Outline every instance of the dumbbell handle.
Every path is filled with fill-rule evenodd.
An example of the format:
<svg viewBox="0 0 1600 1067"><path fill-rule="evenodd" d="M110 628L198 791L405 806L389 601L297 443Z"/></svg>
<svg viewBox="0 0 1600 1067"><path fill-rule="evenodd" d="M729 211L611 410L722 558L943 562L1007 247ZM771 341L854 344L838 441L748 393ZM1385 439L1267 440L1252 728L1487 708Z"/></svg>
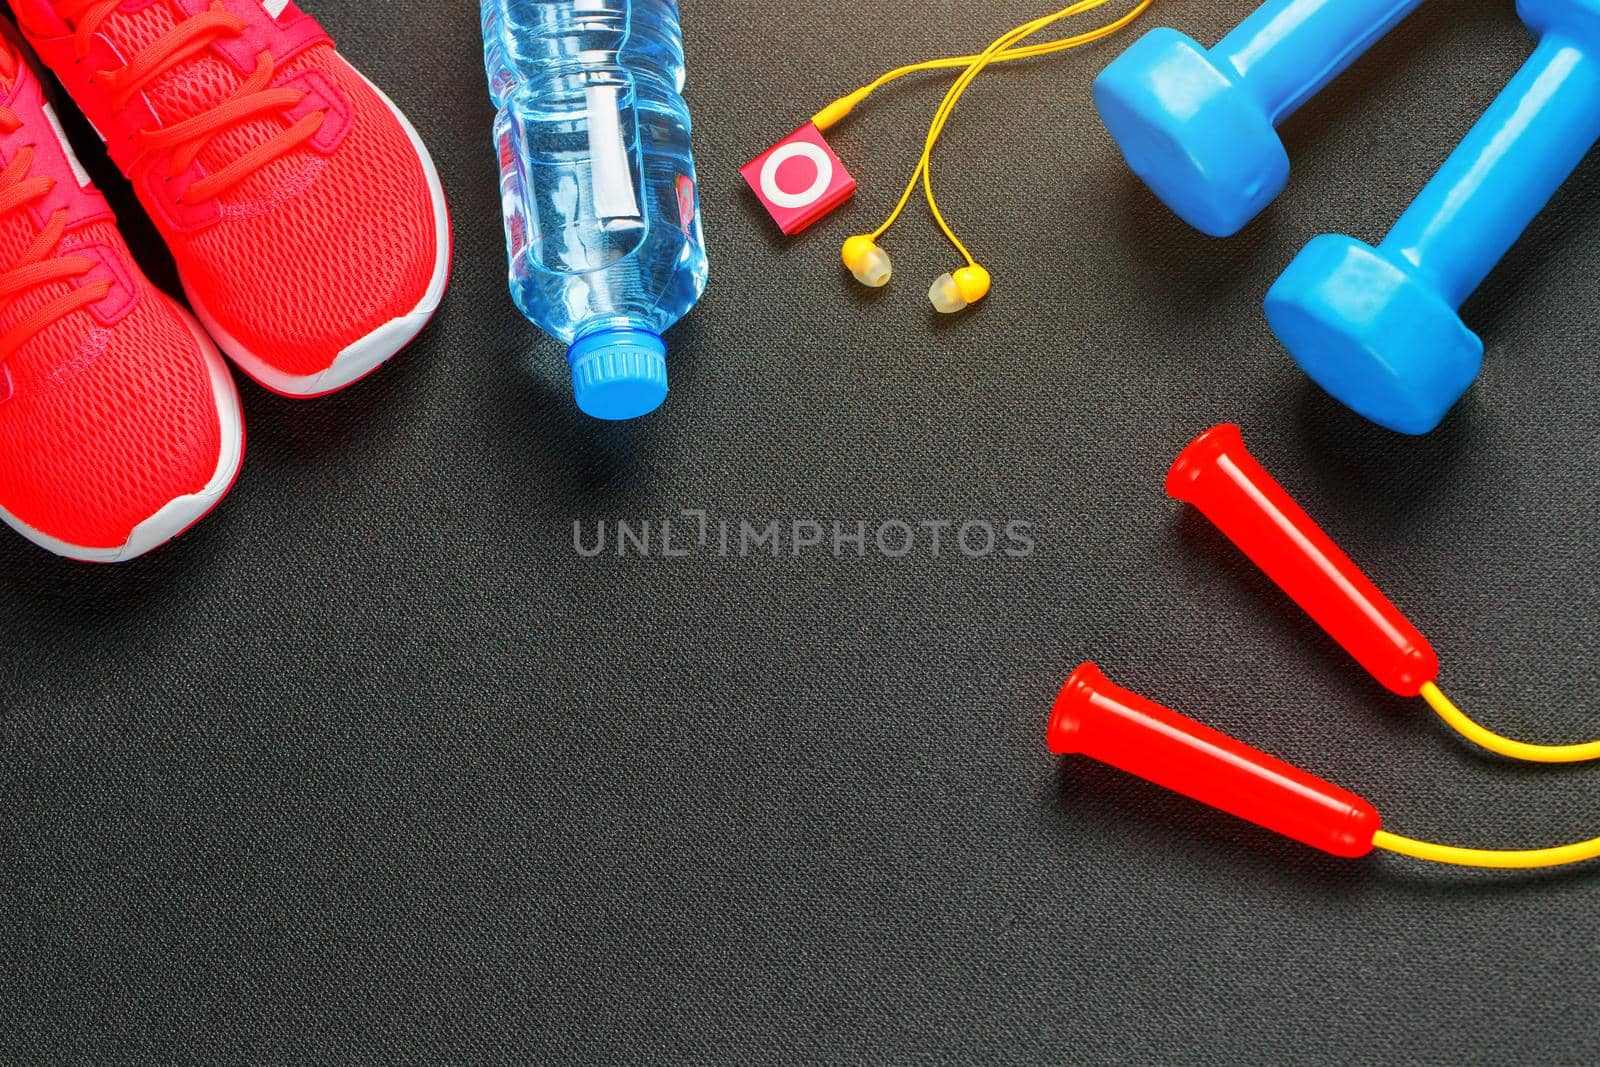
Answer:
<svg viewBox="0 0 1600 1067"><path fill-rule="evenodd" d="M1572 38L1557 34L1544 37L1534 54L1397 223L1384 242L1384 249L1405 258L1436 284L1449 305L1457 309L1497 265L1600 138L1600 58Z"/></svg>
<svg viewBox="0 0 1600 1067"><path fill-rule="evenodd" d="M1274 0L1257 9L1216 46L1213 57L1233 68L1276 126L1346 69L1377 40L1418 7L1422 0Z"/></svg>

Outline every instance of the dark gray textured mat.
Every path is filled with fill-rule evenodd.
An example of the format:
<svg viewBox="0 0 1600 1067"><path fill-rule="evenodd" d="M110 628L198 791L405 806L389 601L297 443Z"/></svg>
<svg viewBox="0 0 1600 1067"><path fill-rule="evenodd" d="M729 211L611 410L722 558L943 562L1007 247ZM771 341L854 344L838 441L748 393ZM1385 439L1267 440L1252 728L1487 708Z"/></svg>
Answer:
<svg viewBox="0 0 1600 1067"><path fill-rule="evenodd" d="M245 387L251 449L240 485L217 515L167 551L115 571L61 565L10 535L0 546L0 1060L15 1063L703 1061L772 1062L1594 1062L1600 871L1511 878L1326 859L1086 764L1051 762L1041 732L1055 686L1088 656L1118 679L1372 797L1397 830L1466 844L1541 845L1600 833L1595 771L1511 768L1453 741L1420 703L1388 699L1210 529L1161 497L1164 467L1190 435L1221 418L1241 421L1259 454L1439 645L1455 696L1506 732L1554 741L1597 734L1596 359L1600 171L1590 162L1466 311L1491 348L1482 383L1438 434L1412 442L1369 427L1311 389L1266 333L1258 300L1301 243L1328 228L1375 240L1529 50L1509 2L1436 0L1288 127L1297 179L1271 215L1226 244L1188 233L1127 175L1087 104L1087 80L1122 44L986 75L952 125L937 167L946 206L998 279L988 304L960 323L935 322L922 291L953 260L916 208L892 240L902 283L868 298L841 280L834 249L892 202L944 83L936 77L891 90L833 137L864 187L844 216L793 243L780 240L745 192L736 168L824 102L898 62L979 45L1044 4L689 0L684 10L714 285L674 339L674 397L659 418L608 429L573 414L559 356L509 304L475 18L467 3L311 3L353 59L409 111L441 162L458 226L454 287L436 324L404 359L345 396L299 405ZM688 508L733 521L1017 520L1035 524L1039 549L1026 560L932 557L586 560L572 550L573 521L661 519ZM1250 4L1162 3L1153 17L1214 41Z"/></svg>

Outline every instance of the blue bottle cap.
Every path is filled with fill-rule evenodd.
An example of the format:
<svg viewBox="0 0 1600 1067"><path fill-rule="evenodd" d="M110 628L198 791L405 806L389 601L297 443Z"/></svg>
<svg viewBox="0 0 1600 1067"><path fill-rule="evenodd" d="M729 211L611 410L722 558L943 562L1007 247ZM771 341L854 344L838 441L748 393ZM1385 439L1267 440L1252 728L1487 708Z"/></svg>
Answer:
<svg viewBox="0 0 1600 1067"><path fill-rule="evenodd" d="M663 404L668 392L665 345L660 336L646 330L619 328L599 331L581 338L569 349L568 358L572 373L575 399L580 410L593 417L606 420L628 420L648 414Z"/></svg>

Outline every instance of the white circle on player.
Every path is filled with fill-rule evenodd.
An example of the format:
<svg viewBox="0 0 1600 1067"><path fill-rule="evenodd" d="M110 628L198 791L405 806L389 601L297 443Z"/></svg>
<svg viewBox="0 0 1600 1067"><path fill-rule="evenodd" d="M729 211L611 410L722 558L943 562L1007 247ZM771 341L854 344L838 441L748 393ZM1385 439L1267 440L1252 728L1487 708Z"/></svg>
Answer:
<svg viewBox="0 0 1600 1067"><path fill-rule="evenodd" d="M830 187L834 177L834 162L821 147L809 142L797 141L780 147L771 154L763 165L760 175L761 192L769 202L778 207L793 210L810 206ZM788 161L796 158L809 159L817 174L811 186L801 193L786 192L777 184L778 169Z"/></svg>

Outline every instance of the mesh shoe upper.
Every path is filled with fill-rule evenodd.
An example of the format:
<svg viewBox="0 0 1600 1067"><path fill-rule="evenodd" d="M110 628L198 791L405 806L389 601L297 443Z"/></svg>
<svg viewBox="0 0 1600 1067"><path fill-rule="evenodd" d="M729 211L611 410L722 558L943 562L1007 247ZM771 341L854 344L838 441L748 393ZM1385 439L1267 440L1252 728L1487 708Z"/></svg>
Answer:
<svg viewBox="0 0 1600 1067"><path fill-rule="evenodd" d="M314 22L289 3L274 19L259 0L19 0L15 5L25 31L103 135L167 239L193 302L231 355L241 349L278 373L311 376L329 368L343 351L424 305L440 279L442 203L431 185L424 156L392 108L336 51ZM249 97L250 77L270 71L261 93L281 92L280 106L219 122L211 129L198 125ZM223 191L196 197L188 193L265 146L274 154ZM144 57L155 56L157 72L123 100L118 94ZM186 125L201 131L178 146L151 146L148 131L181 130ZM315 131L281 153L276 147L309 122ZM200 51L165 55L187 33ZM241 27L203 28L206 19L231 19ZM93 38L82 40L85 20L92 20ZM89 63L72 62L87 48Z"/></svg>
<svg viewBox="0 0 1600 1067"><path fill-rule="evenodd" d="M9 361L15 393L0 408L0 470L5 471L0 505L16 519L55 540L88 548L112 548L126 544L135 528L175 499L202 493L215 476L223 447L218 401L198 343L177 306L138 277L134 306L114 327L101 326L90 311L78 312L42 333ZM81 234L126 257L127 252L113 226L101 225ZM3 318L11 321L22 309L13 306Z"/></svg>
<svg viewBox="0 0 1600 1067"><path fill-rule="evenodd" d="M61 238L41 265L87 269L0 297L0 349L20 340L0 364L0 506L12 524L59 551L115 549L127 545L136 528L175 500L203 493L216 482L227 452L238 452L240 431L231 384L219 394L214 359L186 315L144 278L117 231L109 208L83 175L58 136L33 73L19 63L10 78L0 78L0 160L9 168L22 156L29 180L45 191L0 214L0 270L9 275L34 250L47 226L64 224ZM41 309L55 308L77 291L98 298L53 319L36 332L25 333Z"/></svg>

